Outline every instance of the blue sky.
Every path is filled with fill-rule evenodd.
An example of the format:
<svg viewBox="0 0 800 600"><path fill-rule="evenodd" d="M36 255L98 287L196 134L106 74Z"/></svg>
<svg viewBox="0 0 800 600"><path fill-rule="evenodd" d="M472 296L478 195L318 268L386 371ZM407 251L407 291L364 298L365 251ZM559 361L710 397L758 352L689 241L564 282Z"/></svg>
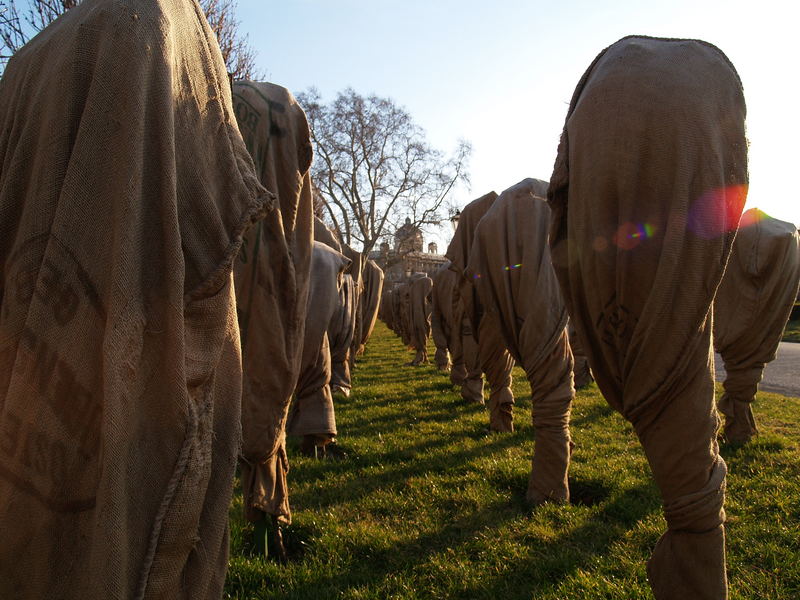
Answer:
<svg viewBox="0 0 800 600"><path fill-rule="evenodd" d="M757 206L772 216L800 225L800 205L794 175L800 171L800 121L796 16L787 9L794 3L771 0L759 2L694 0L676 0L658 5L637 1L478 1L284 0L239 0L238 18L258 53L258 61L270 80L296 93L315 85L327 100L349 85L361 93L390 97L409 111L435 147L450 152L460 137L472 142L471 190L459 189L454 199L460 206L492 189L499 192L526 177L549 178L568 104L577 81L600 50L627 34L699 38L718 45L734 63L743 81L748 108L751 182L747 208Z"/></svg>

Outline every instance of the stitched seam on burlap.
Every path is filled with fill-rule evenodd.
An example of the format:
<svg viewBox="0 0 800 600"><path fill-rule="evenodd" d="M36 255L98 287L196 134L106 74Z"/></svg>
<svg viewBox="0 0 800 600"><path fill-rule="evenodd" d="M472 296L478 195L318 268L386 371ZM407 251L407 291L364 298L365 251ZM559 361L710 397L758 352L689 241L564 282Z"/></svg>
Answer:
<svg viewBox="0 0 800 600"><path fill-rule="evenodd" d="M166 514L173 500L179 483L185 474L189 461L191 447L196 438L199 422L196 405L189 399L188 403L189 411L189 428L185 438L174 470L161 503L153 525L143 563L141 578L134 599L140 600L144 598L154 562L157 548Z"/></svg>

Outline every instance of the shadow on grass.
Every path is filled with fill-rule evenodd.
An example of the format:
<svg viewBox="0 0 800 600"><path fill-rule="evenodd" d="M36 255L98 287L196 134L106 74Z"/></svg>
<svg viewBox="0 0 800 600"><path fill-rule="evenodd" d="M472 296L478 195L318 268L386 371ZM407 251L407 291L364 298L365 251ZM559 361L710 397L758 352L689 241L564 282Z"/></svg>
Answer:
<svg viewBox="0 0 800 600"><path fill-rule="evenodd" d="M571 504L585 506L594 506L603 502L610 496L611 489L604 481L597 479L590 479L582 480L569 478L570 494Z"/></svg>
<svg viewBox="0 0 800 600"><path fill-rule="evenodd" d="M293 506L322 508L343 503L355 502L379 489L396 490L403 488L407 479L429 473L456 472L461 469L471 470L471 461L500 452L510 447L520 445L519 436L515 434L487 437L487 442L468 449L452 451L453 444L437 437L415 444L383 452L378 455L361 457L357 465L359 471L353 479L337 486L335 495L328 497L313 489L294 494L292 498ZM351 460L339 463L315 463L305 462L297 465L295 478L306 482L323 481L333 472L351 472L355 466ZM363 469L374 466L383 467L380 473L369 474ZM441 451L429 455L425 452L437 448ZM453 441L458 443L460 436Z"/></svg>
<svg viewBox="0 0 800 600"><path fill-rule="evenodd" d="M379 416L367 416L348 419L346 423L342 425L339 435L356 437L368 435L377 436L378 434L387 435L414 425L422 423L448 423L461 416L472 415L485 411L484 407L476 404L468 404L458 401L448 401L438 406L436 410L427 410L423 413L410 415L407 407L399 406L395 409L391 409ZM371 403L371 408L380 404L386 404L387 402Z"/></svg>
<svg viewBox="0 0 800 600"><path fill-rule="evenodd" d="M603 506L583 525L557 538L545 540L527 533L517 533L519 543L529 550L524 558L499 570L487 571L478 585L452 590L448 596L463 598L500 598L512 600L527 600L556 586L573 572L592 565L595 557L606 554L612 545L624 537L629 529L639 521L660 508L652 486L644 485L625 490ZM479 535L497 534L507 522L529 513L529 509L516 502L498 502L482 510L460 515L456 521L447 524L433 532L423 534L412 540L385 548L377 548L369 543L348 545L346 570L348 583L343 587L340 574L330 573L304 582L291 590L285 590L287 598L318 598L321 591L342 595L354 590L370 588L378 598L387 577L415 580L438 553L454 551L456 555L470 557L470 549ZM590 488L599 482L584 482ZM418 590L421 597L426 597L424 590Z"/></svg>
<svg viewBox="0 0 800 600"><path fill-rule="evenodd" d="M606 554L613 544L624 537L627 531L640 520L659 510L660 505L651 485L645 484L638 487L627 489L603 506L583 525L558 538L537 543L528 556L500 574L485 576L479 585L461 591L460 596L466 598L502 598L510 600L528 600L557 586L564 579L579 569L589 566L594 557Z"/></svg>

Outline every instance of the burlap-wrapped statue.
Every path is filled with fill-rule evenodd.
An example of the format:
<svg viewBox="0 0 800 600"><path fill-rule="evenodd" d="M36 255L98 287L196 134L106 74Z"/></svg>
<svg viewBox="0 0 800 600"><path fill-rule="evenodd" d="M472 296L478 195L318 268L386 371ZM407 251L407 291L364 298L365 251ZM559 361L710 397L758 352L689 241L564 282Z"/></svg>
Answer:
<svg viewBox="0 0 800 600"><path fill-rule="evenodd" d="M313 230L313 213L309 169L312 157L309 129L304 112L286 89L269 83L243 82L234 83L234 106L241 131L265 186L277 193L280 210L272 213L247 236L235 265L234 277L241 334L244 376L242 414L243 441L241 467L241 478L246 518L255 522L260 544L265 514L278 524L291 521L287 482L288 462L285 447L285 426L290 402L299 377L307 301ZM276 542L280 551L279 528L275 528Z"/></svg>
<svg viewBox="0 0 800 600"><path fill-rule="evenodd" d="M433 286L432 280L423 273L416 273L406 285L408 293L407 299L408 307L409 347L415 351L415 356L410 365L418 366L428 362L427 344L431 329L431 304L430 297Z"/></svg>
<svg viewBox="0 0 800 600"><path fill-rule="evenodd" d="M778 346L798 292L798 281L800 277L800 253L798 232L793 224L775 219L754 208L744 213L728 264L714 303L714 346L725 362L726 376L724 383L725 391L717 407L725 415L724 435L730 442L745 443L758 432L751 407L766 364L775 358Z"/></svg>
<svg viewBox="0 0 800 600"><path fill-rule="evenodd" d="M335 437L337 433L333 400L330 386L331 376L331 354L328 334L331 322L340 306L340 290L343 273L350 263L348 259L328 245L314 241L311 278L302 357L302 366L294 401L289 414L287 433L304 437L300 450L305 454L317 456L325 453L325 448Z"/></svg>
<svg viewBox="0 0 800 600"><path fill-rule="evenodd" d="M410 347L412 342L412 337L413 325L411 311L411 292L409 282L404 282L397 285L395 298L397 314L397 322L399 326L398 334L405 346Z"/></svg>
<svg viewBox="0 0 800 600"><path fill-rule="evenodd" d="M461 278L457 289L459 306L461 310L462 345L467 374L462 389L462 395L465 399L483 402L482 382L480 378L480 370L484 373L490 388L489 405L490 430L500 432L513 432L513 411L514 397L511 389L513 360L506 348L497 324L491 314L485 320L483 311L471 281L463 275L469 260L475 228L497 197L496 192L491 192L468 204L461 212L457 228L446 254L451 263L451 267Z"/></svg>
<svg viewBox="0 0 800 600"><path fill-rule="evenodd" d="M355 330L355 316L359 297L358 284L351 271L349 271L343 275L339 291L339 302L336 310L330 321L328 332L328 339L330 344L331 362L331 392L348 398L352 386L351 379L350 358ZM354 266L351 262L350 269Z"/></svg>
<svg viewBox="0 0 800 600"><path fill-rule="evenodd" d="M389 288L384 287L382 292L378 317L390 330L394 332L393 313L393 303L392 296L393 290Z"/></svg>
<svg viewBox="0 0 800 600"><path fill-rule="evenodd" d="M550 211L546 204L547 182L535 179L526 179L501 193L476 226L466 275L473 283L484 311L484 319L490 316L497 325L509 353L525 370L532 391L532 415L536 438L527 498L534 505L546 501L569 502L569 490L567 478L571 448L569 429L570 406L574 397L573 378L573 361L566 330L567 314L552 265L548 243Z"/></svg>
<svg viewBox="0 0 800 600"><path fill-rule="evenodd" d="M450 330L445 314L452 311L452 288L456 280L455 274L449 267L449 260L433 274L432 279L434 285L431 297L432 301L431 314L431 324L433 341L436 348L434 360L437 368L441 371L449 372L451 368L451 355L448 347L450 342L449 338Z"/></svg>
<svg viewBox="0 0 800 600"><path fill-rule="evenodd" d="M346 382L346 387L341 387L332 382L334 393L339 392L348 397L351 389L351 372L355 365L355 360L360 344L362 324L360 317L360 309L364 287L363 271L364 271L366 257L344 242L342 253L352 261L348 271L353 281L351 326L353 331L350 341L350 345L345 353L346 364L339 367L334 362L333 367L333 374L334 380L338 378ZM337 371L340 375L337 378Z"/></svg>
<svg viewBox="0 0 800 600"><path fill-rule="evenodd" d="M366 345L371 335L378 317L379 306L381 302L384 278L383 270L372 260L365 260L362 275L363 289L360 297L357 317L358 323L357 330L360 335L356 355L360 355L364 353Z"/></svg>
<svg viewBox="0 0 800 600"><path fill-rule="evenodd" d="M482 358L476 336L472 333L475 331L466 313L461 300L462 286L466 283L463 276L451 267L452 271L457 274L457 283L453 289L454 320L458 325L458 333L461 343L461 354L464 365L464 375L461 381L461 396L464 400L484 405L484 384L482 364ZM502 383L504 380L504 370L507 365L505 360L501 359L492 371ZM497 354L499 346L493 344L494 354ZM503 389L501 384L498 389Z"/></svg>
<svg viewBox="0 0 800 600"><path fill-rule="evenodd" d="M726 597L723 509L726 467L718 452L711 346L711 306L729 255L746 194L747 177L747 147L744 131L745 105L740 81L731 63L716 47L701 41L626 37L602 52L580 80L570 106L548 192L553 217L550 238L553 261L571 318L581 339L599 387L608 402L633 424L662 495L668 530L659 541L647 566L651 585L656 599L721 599Z"/></svg>
<svg viewBox="0 0 800 600"><path fill-rule="evenodd" d="M457 308L454 304L455 290L461 278L450 268L450 263L446 262L433 276L434 287L432 294L432 314L431 319L432 333L437 350L435 359L437 366L442 370L449 369L451 382L457 386L462 386L467 373L464 358L461 337L461 326L456 320Z"/></svg>
<svg viewBox="0 0 800 600"><path fill-rule="evenodd" d="M362 256L346 244L341 243L336 234L319 218L315 218L314 229L314 240L325 244L348 258L346 269L338 285L339 301L335 310L328 323L328 339L330 358L330 384L331 392L349 396L351 388L351 349L355 335L356 322L355 318L360 296L359 288L361 279Z"/></svg>
<svg viewBox="0 0 800 600"><path fill-rule="evenodd" d="M391 300L391 310L393 329L394 333L407 345L409 339L406 330L406 326L404 304L404 284L396 284L392 291Z"/></svg>
<svg viewBox="0 0 800 600"><path fill-rule="evenodd" d="M74 7L35 37L10 60L0 83L0 261L0 567L0 597L20 599L153 598L220 598L228 557L228 513L240 436L241 361L231 270L246 228L276 204L261 185L236 125L227 75L217 42L197 2L180 0L94 0Z"/></svg>

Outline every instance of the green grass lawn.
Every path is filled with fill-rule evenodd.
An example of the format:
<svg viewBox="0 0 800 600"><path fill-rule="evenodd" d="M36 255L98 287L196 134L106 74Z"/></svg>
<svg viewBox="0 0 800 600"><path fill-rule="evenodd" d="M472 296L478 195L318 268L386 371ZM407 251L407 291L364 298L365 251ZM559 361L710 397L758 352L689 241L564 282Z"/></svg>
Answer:
<svg viewBox="0 0 800 600"><path fill-rule="evenodd" d="M290 442L290 483L294 522L284 534L292 559L286 566L254 555L250 547L251 526L243 521L238 486L231 509L232 543L226 591L227 598L358 599L541 599L562 600L651 598L644 565L664 526L658 493L632 428L607 406L594 385L578 393L572 416L572 434L576 445L570 475L573 504L564 506L547 505L531 510L524 501L533 443L528 386L520 369L515 369L516 433L488 434L486 409L464 403L445 375L430 366L404 366L413 355L379 322L355 373L352 397L337 403L338 443L350 453L346 461L318 461L298 456L296 442ZM725 446L721 449L729 468L727 548L731 600L747 599L798 600L800 588L800 400L764 392L754 407L762 434L752 444L739 448Z"/></svg>

